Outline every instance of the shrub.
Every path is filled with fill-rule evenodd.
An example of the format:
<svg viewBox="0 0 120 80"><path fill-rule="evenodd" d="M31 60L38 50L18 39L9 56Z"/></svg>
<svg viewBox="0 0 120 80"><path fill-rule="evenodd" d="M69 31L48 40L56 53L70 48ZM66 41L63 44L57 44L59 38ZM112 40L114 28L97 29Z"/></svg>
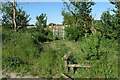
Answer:
<svg viewBox="0 0 120 80"><path fill-rule="evenodd" d="M29 29L22 29L16 32L12 30L10 30L4 29L2 34L3 38L2 36L3 42L2 46L3 52L3 67L5 70L6 68L4 67L10 67L6 69L8 69L10 68L13 69L18 67L20 68L22 66L25 66L26 65L22 65L23 64L21 63L26 63L26 61L29 65L28 66L33 64L34 59L37 58L39 58L41 51L43 50L42 43L50 39L48 38L50 37L47 37L49 33L48 31L43 29L44 28L33 28ZM18 66L20 65L21 65L21 66ZM33 58L33 61L32 60Z"/></svg>
<svg viewBox="0 0 120 80"><path fill-rule="evenodd" d="M88 62L89 60L91 64L90 74L91 72L91 77L98 78L117 78L118 73L117 69L118 71L118 57L117 59L118 52L117 47L118 49L118 45L117 41L110 39L112 40L108 39L107 39L100 34L101 33L95 33L97 34L93 34L88 37L87 37L78 43L80 44L82 53L77 53L76 56L80 56L81 56L81 59L80 61L80 57L79 57L75 60L77 60L77 64L78 62L79 64L82 59L82 61L84 60L85 62L85 58Z"/></svg>
<svg viewBox="0 0 120 80"><path fill-rule="evenodd" d="M66 37L70 40L72 40L76 41L84 36L84 32L81 30L79 26L71 26L73 27L68 27L65 29L66 33Z"/></svg>
<svg viewBox="0 0 120 80"><path fill-rule="evenodd" d="M99 33L95 33L97 34L91 34L90 36L83 39L82 42L81 46L83 46L81 48L84 54L85 53L86 54L86 58L87 60L96 59L100 59L100 55L98 49L99 51L101 39L103 39Z"/></svg>

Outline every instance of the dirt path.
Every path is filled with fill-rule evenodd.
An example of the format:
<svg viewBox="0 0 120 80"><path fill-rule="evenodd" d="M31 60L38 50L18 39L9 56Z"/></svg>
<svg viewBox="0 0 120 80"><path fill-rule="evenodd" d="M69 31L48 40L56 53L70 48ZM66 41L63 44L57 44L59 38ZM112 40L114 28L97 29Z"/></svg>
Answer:
<svg viewBox="0 0 120 80"><path fill-rule="evenodd" d="M19 76L17 73L5 73L7 74L2 74L2 78L40 78L37 76L34 77L29 75L24 76L20 76L21 74L19 72Z"/></svg>

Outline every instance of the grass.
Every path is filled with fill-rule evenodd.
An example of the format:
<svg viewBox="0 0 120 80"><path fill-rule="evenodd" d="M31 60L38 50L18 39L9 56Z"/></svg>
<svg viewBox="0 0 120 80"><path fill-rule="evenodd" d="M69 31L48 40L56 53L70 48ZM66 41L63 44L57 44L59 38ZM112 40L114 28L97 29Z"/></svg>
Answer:
<svg viewBox="0 0 120 80"><path fill-rule="evenodd" d="M3 66L2 66L4 71L3 73L11 72L16 73L20 73L24 75L22 76L26 75L37 76L41 78L62 78L61 73L65 73L64 61L63 62L62 58L67 52L71 52L72 53L70 59L69 58L69 63L86 64L88 61L91 65L91 67L89 71L85 71L87 70L83 68L77 68L74 74L69 72L70 73L66 73L67 74L73 78L117 78L118 76L118 56L117 45L118 47L117 41L113 40L106 39L100 36L92 35L80 41L74 42L75 41L61 40L56 40L48 42L47 43L40 40L42 37L38 37L42 35L43 35L45 40L47 38L44 32L44 35L43 32L40 33L33 30L33 33L29 32L30 31L21 32L7 31L3 31L3 53L2 57L3 57L2 63L3 61ZM99 56L99 60L98 58Z"/></svg>

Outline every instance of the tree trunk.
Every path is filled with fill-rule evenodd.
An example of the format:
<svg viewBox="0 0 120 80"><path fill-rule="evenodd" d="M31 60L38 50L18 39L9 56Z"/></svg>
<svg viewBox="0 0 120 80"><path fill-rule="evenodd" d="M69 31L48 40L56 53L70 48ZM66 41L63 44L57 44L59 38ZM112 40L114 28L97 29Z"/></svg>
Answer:
<svg viewBox="0 0 120 80"><path fill-rule="evenodd" d="M13 20L15 32L17 30L16 25L16 19L15 21L16 17L16 11L15 13L16 4L15 0L14 0L13 5Z"/></svg>

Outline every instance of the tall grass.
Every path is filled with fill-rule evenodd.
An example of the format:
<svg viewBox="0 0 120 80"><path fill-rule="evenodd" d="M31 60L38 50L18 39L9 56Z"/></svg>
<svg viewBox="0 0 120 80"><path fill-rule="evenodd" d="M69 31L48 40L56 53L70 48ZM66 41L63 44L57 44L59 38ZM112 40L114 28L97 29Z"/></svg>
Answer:
<svg viewBox="0 0 120 80"><path fill-rule="evenodd" d="M118 44L117 41L104 38L101 34L97 33L95 34L93 36L93 34L88 37L87 37L81 41L77 42L80 47L80 52L76 52L73 56L74 57L73 59L75 63L82 64L86 64L86 62L89 62L91 66L90 70L89 72L85 72L85 69L84 71L81 69L77 69L76 71L77 75L72 74L71 76L78 78L77 77L85 78L89 77L87 78L118 78L118 55L119 53L117 49L118 48Z"/></svg>
<svg viewBox="0 0 120 80"><path fill-rule="evenodd" d="M3 60L2 59L3 64L2 69L6 72L13 72L17 73L28 74L32 76L38 76L41 78L62 78L61 73L67 72L65 71L64 62L62 59L62 57L68 52L72 52L71 56L69 59L69 63L74 64L86 64L89 62L91 66L90 70L88 71L87 71L83 68L78 68L76 69L74 74L69 72L67 74L74 78L117 78L118 76L118 54L119 54L117 50L118 45L117 41L104 38L101 34L98 33L85 38L80 41L74 42L75 41L60 40L52 41L48 43L43 43L46 41L50 41L48 34L50 33L46 32L42 29L30 29L26 30L21 30L17 32L12 31L8 30L3 30L3 55L2 54Z"/></svg>
<svg viewBox="0 0 120 80"><path fill-rule="evenodd" d="M28 69L29 70L29 65L33 65L34 61L33 63L34 59L36 59L40 56L40 52L41 52L43 48L41 44L43 44L41 43L50 39L47 36L47 35L43 29L40 28L36 29L31 29L25 30L21 30L17 32L15 32L11 30L3 30L2 36L3 40L3 45L2 43L3 49L3 56L2 54L3 60L3 69L9 70L12 69L12 71L17 70L17 68L21 67L22 66L24 70L24 65L26 70L26 66L28 66L27 70Z"/></svg>

